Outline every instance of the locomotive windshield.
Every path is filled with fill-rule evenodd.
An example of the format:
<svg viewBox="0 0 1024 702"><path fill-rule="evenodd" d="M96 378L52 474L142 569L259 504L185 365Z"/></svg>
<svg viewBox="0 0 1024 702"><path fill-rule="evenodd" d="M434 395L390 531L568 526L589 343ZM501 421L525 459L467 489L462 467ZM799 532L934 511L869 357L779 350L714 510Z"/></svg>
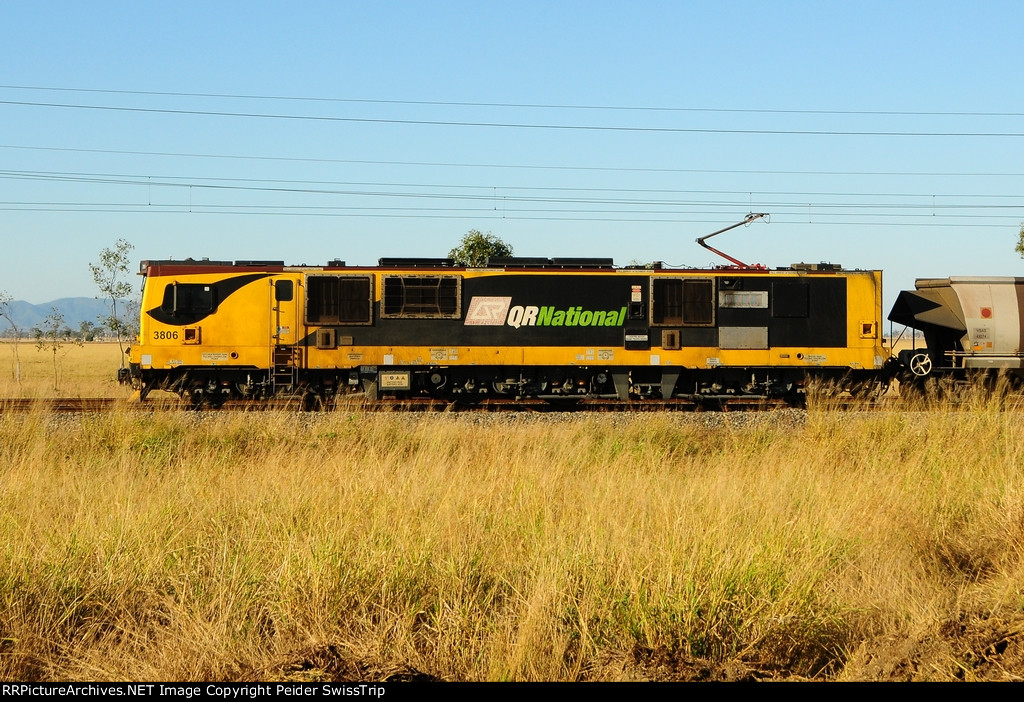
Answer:
<svg viewBox="0 0 1024 702"><path fill-rule="evenodd" d="M188 284L174 283L166 286L161 309L165 312L172 315L186 315L207 314L214 311L216 304L213 285L197 284Z"/></svg>

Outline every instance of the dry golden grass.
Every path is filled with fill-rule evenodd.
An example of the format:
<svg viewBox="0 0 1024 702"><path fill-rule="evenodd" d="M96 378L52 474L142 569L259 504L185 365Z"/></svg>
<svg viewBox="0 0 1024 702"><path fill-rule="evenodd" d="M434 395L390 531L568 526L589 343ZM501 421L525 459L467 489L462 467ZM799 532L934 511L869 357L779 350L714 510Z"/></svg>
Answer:
<svg viewBox="0 0 1024 702"><path fill-rule="evenodd" d="M23 340L17 345L10 341L0 342L0 398L99 397L128 397L132 389L117 384L116 379L121 353L117 343L88 342L82 345L66 344L56 353L56 375L54 368L54 355L50 349L38 350L34 340ZM20 382L17 371L20 360Z"/></svg>
<svg viewBox="0 0 1024 702"><path fill-rule="evenodd" d="M0 677L7 679L251 679L339 677L317 651L378 671L411 668L447 680L562 680L685 677L679 669L646 667L651 661L737 661L798 676L866 677L874 642L935 631L943 622L1020 611L1024 534L1024 430L1017 415L979 406L974 412L888 413L825 412L736 415L575 416L569 419L453 415L125 412L82 417L0 414ZM964 663L953 658L917 677L954 680Z"/></svg>
<svg viewBox="0 0 1024 702"><path fill-rule="evenodd" d="M983 669L1023 636L1024 430L1016 413L980 393L955 407L863 413L828 411L709 415L398 415L343 409L329 414L156 412L137 410L82 416L0 413L0 680L103 680L380 679L410 669L446 680L555 680L694 679L733 661L766 674L847 679L972 679L1022 676L1024 666ZM58 390L64 395L120 396L128 393L111 380L119 362L116 344L67 348ZM22 344L22 384L3 378L0 397L53 396L50 357ZM977 622L1003 622L992 649L934 643Z"/></svg>

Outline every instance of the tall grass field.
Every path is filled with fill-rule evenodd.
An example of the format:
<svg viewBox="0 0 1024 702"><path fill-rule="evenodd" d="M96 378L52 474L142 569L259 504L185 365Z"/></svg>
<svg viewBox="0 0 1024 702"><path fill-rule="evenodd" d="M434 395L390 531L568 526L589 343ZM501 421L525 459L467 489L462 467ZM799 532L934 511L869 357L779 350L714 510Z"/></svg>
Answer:
<svg viewBox="0 0 1024 702"><path fill-rule="evenodd" d="M0 413L0 678L7 680L529 680L878 679L923 680L1021 679L1024 623L1024 428L1019 413L980 401L968 407L933 411L589 414L382 413L344 407L330 413L156 411L131 407L105 414Z"/></svg>
<svg viewBox="0 0 1024 702"><path fill-rule="evenodd" d="M118 384L116 378L122 355L118 344L108 342L62 343L55 353L51 347L39 348L34 339L23 339L17 343L11 340L0 341L0 399L74 397L93 398L130 397L132 389ZM126 366L129 359L125 355L124 362Z"/></svg>

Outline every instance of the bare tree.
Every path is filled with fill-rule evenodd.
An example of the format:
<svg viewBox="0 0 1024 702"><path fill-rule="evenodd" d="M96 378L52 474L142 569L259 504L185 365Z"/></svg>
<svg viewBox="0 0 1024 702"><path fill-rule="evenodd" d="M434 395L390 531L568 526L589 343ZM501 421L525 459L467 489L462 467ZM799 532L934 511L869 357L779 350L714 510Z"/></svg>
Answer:
<svg viewBox="0 0 1024 702"><path fill-rule="evenodd" d="M101 249L99 262L88 264L94 280L101 293L100 297L106 300L109 307L110 314L98 317L98 323L115 334L120 348L120 368L125 368L124 340L130 335L131 325L124 313L124 300L133 294L133 287L126 278L130 273L130 255L134 245L120 237L112 248Z"/></svg>
<svg viewBox="0 0 1024 702"><path fill-rule="evenodd" d="M13 298L5 291L0 291L0 318L7 320L13 334L14 343L12 347L13 361L13 376L16 382L21 383L19 346L22 332L15 322L13 312L11 305Z"/></svg>

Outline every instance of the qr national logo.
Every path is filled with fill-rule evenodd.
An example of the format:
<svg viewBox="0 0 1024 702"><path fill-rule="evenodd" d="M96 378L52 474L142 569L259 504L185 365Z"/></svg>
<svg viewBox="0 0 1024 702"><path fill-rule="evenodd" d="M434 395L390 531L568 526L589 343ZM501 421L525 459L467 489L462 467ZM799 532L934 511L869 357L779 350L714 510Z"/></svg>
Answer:
<svg viewBox="0 0 1024 702"><path fill-rule="evenodd" d="M468 326L500 326L504 325L512 299L511 297L478 297L474 296L471 300L465 318L464 324Z"/></svg>

